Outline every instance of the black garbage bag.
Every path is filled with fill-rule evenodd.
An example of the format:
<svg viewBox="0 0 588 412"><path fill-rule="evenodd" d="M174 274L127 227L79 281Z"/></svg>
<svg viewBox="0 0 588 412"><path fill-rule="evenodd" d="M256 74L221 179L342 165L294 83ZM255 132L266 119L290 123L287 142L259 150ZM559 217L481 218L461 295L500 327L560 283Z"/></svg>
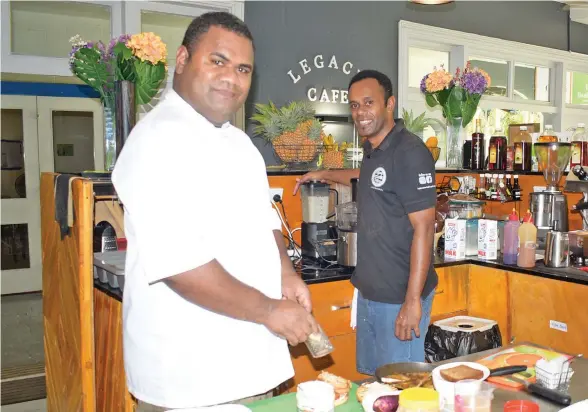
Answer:
<svg viewBox="0 0 588 412"><path fill-rule="evenodd" d="M447 331L433 324L428 328L425 340L425 355L426 361L432 363L467 355L495 348L502 347L502 342L501 334L497 324L484 331L475 331L471 332L459 331Z"/></svg>

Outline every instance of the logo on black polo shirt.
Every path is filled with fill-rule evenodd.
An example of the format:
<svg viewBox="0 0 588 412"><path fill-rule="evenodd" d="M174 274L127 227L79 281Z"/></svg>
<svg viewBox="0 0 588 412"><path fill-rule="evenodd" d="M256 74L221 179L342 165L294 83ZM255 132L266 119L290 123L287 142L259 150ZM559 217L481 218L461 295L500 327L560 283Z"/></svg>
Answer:
<svg viewBox="0 0 588 412"><path fill-rule="evenodd" d="M419 185L418 190L421 190L430 188L435 187L433 180L432 174L430 173L419 173L418 181Z"/></svg>
<svg viewBox="0 0 588 412"><path fill-rule="evenodd" d="M378 188L384 185L386 181L386 172L384 168L382 167L377 167L372 174L371 178L371 182L373 186Z"/></svg>

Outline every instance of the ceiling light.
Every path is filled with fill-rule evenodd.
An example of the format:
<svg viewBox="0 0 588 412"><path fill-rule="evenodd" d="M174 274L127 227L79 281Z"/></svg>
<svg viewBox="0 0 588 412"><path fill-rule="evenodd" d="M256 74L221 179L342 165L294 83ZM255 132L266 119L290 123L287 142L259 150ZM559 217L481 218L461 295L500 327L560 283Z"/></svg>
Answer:
<svg viewBox="0 0 588 412"><path fill-rule="evenodd" d="M439 5L451 3L455 0L410 0L410 2L419 4L428 5Z"/></svg>

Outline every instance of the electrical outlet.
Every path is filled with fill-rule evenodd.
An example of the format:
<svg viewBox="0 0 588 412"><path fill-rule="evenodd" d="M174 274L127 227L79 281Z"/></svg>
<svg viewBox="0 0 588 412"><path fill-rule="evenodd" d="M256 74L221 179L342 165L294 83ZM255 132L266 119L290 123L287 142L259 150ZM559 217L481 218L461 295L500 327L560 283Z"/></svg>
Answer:
<svg viewBox="0 0 588 412"><path fill-rule="evenodd" d="M273 201L274 196L277 195L281 198L283 199L283 188L270 188L269 191L269 197L270 201Z"/></svg>

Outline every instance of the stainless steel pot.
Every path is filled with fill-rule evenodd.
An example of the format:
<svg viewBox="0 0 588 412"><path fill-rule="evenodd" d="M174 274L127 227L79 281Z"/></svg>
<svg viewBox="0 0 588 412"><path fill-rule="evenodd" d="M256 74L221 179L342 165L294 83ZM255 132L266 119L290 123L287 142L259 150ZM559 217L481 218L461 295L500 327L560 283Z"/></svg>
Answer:
<svg viewBox="0 0 588 412"><path fill-rule="evenodd" d="M351 267L355 267L357 263L357 232L353 231L349 231L339 230L339 235L337 243L337 263L344 266Z"/></svg>

